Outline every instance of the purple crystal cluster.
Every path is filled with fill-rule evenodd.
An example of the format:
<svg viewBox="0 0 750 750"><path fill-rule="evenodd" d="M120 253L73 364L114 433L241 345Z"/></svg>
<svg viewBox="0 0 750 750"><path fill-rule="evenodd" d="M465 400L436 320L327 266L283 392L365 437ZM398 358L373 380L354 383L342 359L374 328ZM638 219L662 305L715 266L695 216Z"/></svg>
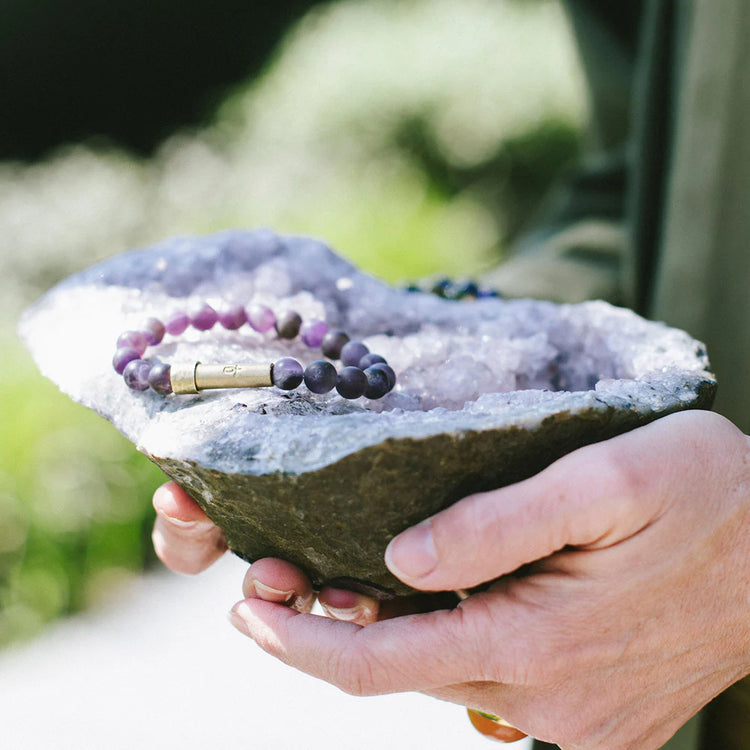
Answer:
<svg viewBox="0 0 750 750"><path fill-rule="evenodd" d="M682 409L709 407L715 384L704 348L687 334L599 301L569 306L534 300L452 299L392 287L356 269L319 241L260 230L172 240L110 259L59 284L24 315L20 331L41 370L73 398L102 414L189 492L224 530L230 547L249 561L272 555L296 562L319 587L330 581L359 583L390 595L410 592L383 567L383 550L394 535L465 496L525 479L567 452ZM167 364L240 362L247 358L272 365L276 386L159 397L123 386L123 375L134 387L168 390ZM151 348L164 361L141 365ZM115 360L111 346L122 330ZM367 399L389 389L384 398Z"/></svg>
<svg viewBox="0 0 750 750"><path fill-rule="evenodd" d="M687 334L598 301L569 307L536 300L467 299L462 301L392 287L358 270L319 241L261 230L175 239L123 254L61 282L24 315L20 331L41 369L69 395L108 418L147 454L165 456L229 472L305 474L376 445L426 440L436 435L482 433L510 424L525 434L562 412L572 420L589 409L643 414L664 413L694 402L695 394L712 382L705 350ZM206 392L191 396L150 397L168 390L167 363L247 361L275 363L276 382L300 383L293 392L274 387ZM130 383L150 389L139 393L123 385L123 372L130 361L152 359L151 370L134 365ZM280 337L296 328L295 317L280 314L294 310L302 320L294 339ZM363 397L348 399L336 391L340 376L342 392L352 395L364 387ZM73 340L58 334L62 329L80 332ZM378 400L367 399L388 387L392 389Z"/></svg>

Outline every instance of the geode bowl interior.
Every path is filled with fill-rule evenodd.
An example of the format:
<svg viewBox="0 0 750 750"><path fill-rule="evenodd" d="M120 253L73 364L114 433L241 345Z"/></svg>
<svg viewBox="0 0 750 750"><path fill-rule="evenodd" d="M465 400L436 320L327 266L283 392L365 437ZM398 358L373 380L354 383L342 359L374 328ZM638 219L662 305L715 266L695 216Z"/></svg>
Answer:
<svg viewBox="0 0 750 750"><path fill-rule="evenodd" d="M686 334L599 301L571 306L529 300L456 302L393 288L359 271L318 241L260 230L171 240L114 258L75 275L53 288L22 316L20 331L41 370L67 394L106 417L169 475L185 487L224 530L231 548L248 561L269 555L287 558L306 570L317 586L332 580L387 597L409 591L386 570L382 557L387 542L398 532L472 492L499 487L532 475L565 453L685 408L709 408L715 387L704 347ZM344 400L335 393L315 396L303 386L290 393L271 388L205 392L192 397L130 392L110 366L116 338L122 331L139 328L150 315L162 319L178 309L192 309L205 302L214 305L262 303L279 312L293 308L305 319L321 318L355 336L386 358L398 374L397 388L381 400ZM218 326L206 333L191 330L158 346L157 356L165 361L243 362L295 357L304 363L321 357L297 340L290 342L248 328L228 332Z"/></svg>

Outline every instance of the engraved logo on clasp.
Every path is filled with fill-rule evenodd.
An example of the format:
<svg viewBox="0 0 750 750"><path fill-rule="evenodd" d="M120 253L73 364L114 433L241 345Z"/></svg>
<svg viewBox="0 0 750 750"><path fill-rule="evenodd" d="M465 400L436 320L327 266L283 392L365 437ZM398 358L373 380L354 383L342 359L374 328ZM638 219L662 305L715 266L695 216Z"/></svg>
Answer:
<svg viewBox="0 0 750 750"><path fill-rule="evenodd" d="M239 373L240 369L238 365L227 365L223 367L223 374L230 375L236 377Z"/></svg>

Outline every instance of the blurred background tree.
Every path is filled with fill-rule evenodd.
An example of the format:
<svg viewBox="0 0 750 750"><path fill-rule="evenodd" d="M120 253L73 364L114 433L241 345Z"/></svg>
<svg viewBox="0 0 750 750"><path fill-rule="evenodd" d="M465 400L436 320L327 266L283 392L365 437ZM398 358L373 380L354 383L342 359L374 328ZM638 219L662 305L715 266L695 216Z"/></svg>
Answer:
<svg viewBox="0 0 750 750"><path fill-rule="evenodd" d="M30 636L49 620L92 604L152 562L150 495L162 476L104 421L71 402L40 376L13 335L19 311L52 283L102 257L167 236L259 225L320 236L362 267L393 282L436 273L471 276L494 264L533 216L544 194L580 152L586 109L583 80L564 15L556 0L348 0L270 4L233 0L114 0L105 4L84 0L0 0L0 61L5 112L0 120L0 339L4 353L0 385L0 643Z"/></svg>

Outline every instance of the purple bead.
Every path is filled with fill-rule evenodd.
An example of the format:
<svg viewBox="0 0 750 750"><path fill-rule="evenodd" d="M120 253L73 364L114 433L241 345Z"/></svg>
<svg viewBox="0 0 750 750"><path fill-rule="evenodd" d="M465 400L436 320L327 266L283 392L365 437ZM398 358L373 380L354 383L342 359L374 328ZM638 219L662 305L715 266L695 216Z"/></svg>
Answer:
<svg viewBox="0 0 750 750"><path fill-rule="evenodd" d="M190 321L193 327L200 331L206 331L211 329L216 323L218 319L218 316L215 310L208 304L204 304L202 307L190 315Z"/></svg>
<svg viewBox="0 0 750 750"><path fill-rule="evenodd" d="M336 391L343 397L347 399L355 399L364 394L368 381L364 372L357 367L353 366L346 366L339 371L336 384Z"/></svg>
<svg viewBox="0 0 750 750"><path fill-rule="evenodd" d="M239 305L235 305L227 309L219 312L218 317L220 323L226 330L236 330L238 329L247 322L247 316L244 308Z"/></svg>
<svg viewBox="0 0 750 750"><path fill-rule="evenodd" d="M301 316L297 313L293 311L286 311L280 315L277 319L275 327L279 337L285 339L294 339L299 333L302 322Z"/></svg>
<svg viewBox="0 0 750 750"><path fill-rule="evenodd" d="M340 358L342 347L349 341L349 337L344 331L338 330L330 330L324 337L321 343L321 352L327 357L335 360Z"/></svg>
<svg viewBox="0 0 750 750"><path fill-rule="evenodd" d="M385 372L388 378L389 384L389 390L393 389L395 385L397 380L395 371L388 365L384 363L376 363L367 369L379 369Z"/></svg>
<svg viewBox="0 0 750 750"><path fill-rule="evenodd" d="M184 311L176 311L168 318L165 327L167 333L177 336L181 334L186 330L190 323L190 319Z"/></svg>
<svg viewBox="0 0 750 750"><path fill-rule="evenodd" d="M158 345L163 339L166 332L166 328L162 322L156 318L152 317L146 321L143 331L149 346Z"/></svg>
<svg viewBox="0 0 750 750"><path fill-rule="evenodd" d="M272 370L272 383L282 390L292 390L301 384L303 377L303 369L300 363L296 360L292 358L283 358L274 363Z"/></svg>
<svg viewBox="0 0 750 750"><path fill-rule="evenodd" d="M144 353L148 345L148 342L145 334L140 331L126 331L118 337L116 344L116 348L131 348L136 350L141 355Z"/></svg>
<svg viewBox="0 0 750 750"><path fill-rule="evenodd" d="M329 332L329 327L324 321L318 320L311 320L302 325L300 333L301 340L309 347L316 348L320 346L324 337Z"/></svg>
<svg viewBox="0 0 750 750"><path fill-rule="evenodd" d="M271 309L262 305L254 305L247 310L247 319L250 326L256 331L262 333L271 329L274 325L276 321L275 315Z"/></svg>
<svg viewBox="0 0 750 750"><path fill-rule="evenodd" d="M162 395L167 395L172 393L171 378L170 379L171 367L168 363L156 363L151 368L148 377L148 385L156 392Z"/></svg>
<svg viewBox="0 0 750 750"><path fill-rule="evenodd" d="M151 367L151 363L142 359L136 359L128 363L123 371L123 378L127 386L133 390L138 391L146 391L149 387L148 377Z"/></svg>
<svg viewBox="0 0 750 750"><path fill-rule="evenodd" d="M375 364L380 363L387 364L385 358L380 355L372 353L369 353L363 356L357 365L360 369L365 370Z"/></svg>
<svg viewBox="0 0 750 750"><path fill-rule="evenodd" d="M364 393L366 398L375 400L383 397L390 391L389 378L385 371L374 367L371 367L363 371L366 377L367 383Z"/></svg>
<svg viewBox="0 0 750 750"><path fill-rule="evenodd" d="M333 389L337 381L337 373L335 368L331 363L326 360L316 360L306 367L304 374L304 380L305 384L310 391L317 394L326 393Z"/></svg>
<svg viewBox="0 0 750 750"><path fill-rule="evenodd" d="M361 359L369 353L369 348L359 341L349 341L342 347L340 355L341 361L345 366L358 366Z"/></svg>
<svg viewBox="0 0 750 750"><path fill-rule="evenodd" d="M131 347L122 347L117 349L112 361L114 369L121 376L127 364L132 361L140 358L142 352L139 352Z"/></svg>

